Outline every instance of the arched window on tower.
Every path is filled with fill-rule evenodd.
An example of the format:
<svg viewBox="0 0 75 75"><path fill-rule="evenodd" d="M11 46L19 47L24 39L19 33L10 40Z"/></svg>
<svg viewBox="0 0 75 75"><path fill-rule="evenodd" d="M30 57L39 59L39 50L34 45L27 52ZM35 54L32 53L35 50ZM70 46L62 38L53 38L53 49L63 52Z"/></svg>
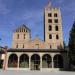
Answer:
<svg viewBox="0 0 75 75"><path fill-rule="evenodd" d="M49 35L49 39L52 39L52 35L50 33Z"/></svg>
<svg viewBox="0 0 75 75"><path fill-rule="evenodd" d="M24 35L24 40L25 38L25 33Z"/></svg>
<svg viewBox="0 0 75 75"><path fill-rule="evenodd" d="M54 19L54 22L57 23L58 23L58 19Z"/></svg>
<svg viewBox="0 0 75 75"><path fill-rule="evenodd" d="M48 13L48 17L52 17L52 14L50 13Z"/></svg>
<svg viewBox="0 0 75 75"><path fill-rule="evenodd" d="M53 30L52 29L52 26L50 24L49 26L49 31Z"/></svg>
<svg viewBox="0 0 75 75"><path fill-rule="evenodd" d="M48 23L52 23L52 19L48 19Z"/></svg>
<svg viewBox="0 0 75 75"><path fill-rule="evenodd" d="M25 28L24 31L25 33Z"/></svg>
<svg viewBox="0 0 75 75"><path fill-rule="evenodd" d="M17 34L17 39L19 39L19 34Z"/></svg>
<svg viewBox="0 0 75 75"><path fill-rule="evenodd" d="M56 35L56 39L59 39L59 37L60 36Z"/></svg>
<svg viewBox="0 0 75 75"><path fill-rule="evenodd" d="M58 14L56 13L54 13L54 17L58 17Z"/></svg>
<svg viewBox="0 0 75 75"><path fill-rule="evenodd" d="M16 48L18 48L18 44L17 43Z"/></svg>
<svg viewBox="0 0 75 75"><path fill-rule="evenodd" d="M57 25L56 27L55 25L55 30L58 31L59 30Z"/></svg>

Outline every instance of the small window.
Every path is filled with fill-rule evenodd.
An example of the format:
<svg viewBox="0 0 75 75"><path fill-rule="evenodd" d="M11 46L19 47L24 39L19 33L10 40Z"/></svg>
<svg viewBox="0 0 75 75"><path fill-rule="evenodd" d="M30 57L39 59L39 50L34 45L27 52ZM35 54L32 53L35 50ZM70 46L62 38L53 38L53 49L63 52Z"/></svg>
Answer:
<svg viewBox="0 0 75 75"><path fill-rule="evenodd" d="M53 30L52 29L52 26L50 24L49 26L49 31Z"/></svg>
<svg viewBox="0 0 75 75"><path fill-rule="evenodd" d="M48 13L48 17L52 17L52 14L50 13Z"/></svg>
<svg viewBox="0 0 75 75"><path fill-rule="evenodd" d="M24 45L23 43L23 47L24 49Z"/></svg>
<svg viewBox="0 0 75 75"><path fill-rule="evenodd" d="M25 28L24 31L25 33Z"/></svg>
<svg viewBox="0 0 75 75"><path fill-rule="evenodd" d="M50 33L49 35L49 39L52 39L52 35Z"/></svg>
<svg viewBox="0 0 75 75"><path fill-rule="evenodd" d="M18 48L18 44L17 43L16 48Z"/></svg>
<svg viewBox="0 0 75 75"><path fill-rule="evenodd" d="M17 39L19 39L19 34L17 34Z"/></svg>
<svg viewBox="0 0 75 75"><path fill-rule="evenodd" d="M58 31L59 30L57 25L56 27L55 25L55 30Z"/></svg>
<svg viewBox="0 0 75 75"><path fill-rule="evenodd" d="M37 49L39 49L39 44L36 44L35 47Z"/></svg>
<svg viewBox="0 0 75 75"><path fill-rule="evenodd" d="M57 23L58 23L58 19L54 19L54 22Z"/></svg>
<svg viewBox="0 0 75 75"><path fill-rule="evenodd" d="M52 23L52 19L48 19L48 23Z"/></svg>
<svg viewBox="0 0 75 75"><path fill-rule="evenodd" d="M56 39L59 39L59 37L60 36L56 35Z"/></svg>
<svg viewBox="0 0 75 75"><path fill-rule="evenodd" d="M51 44L50 46L50 50L52 48Z"/></svg>
<svg viewBox="0 0 75 75"><path fill-rule="evenodd" d="M24 35L24 40L25 38L25 33Z"/></svg>
<svg viewBox="0 0 75 75"><path fill-rule="evenodd" d="M57 13L54 13L54 17L57 17L58 16Z"/></svg>

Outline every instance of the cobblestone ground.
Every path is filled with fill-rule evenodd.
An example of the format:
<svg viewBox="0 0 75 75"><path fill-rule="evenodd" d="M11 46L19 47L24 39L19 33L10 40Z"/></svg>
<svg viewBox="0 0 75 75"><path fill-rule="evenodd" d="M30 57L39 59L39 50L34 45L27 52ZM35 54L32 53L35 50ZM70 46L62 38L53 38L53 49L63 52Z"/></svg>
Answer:
<svg viewBox="0 0 75 75"><path fill-rule="evenodd" d="M46 72L34 71L21 71L17 70L19 71L15 71L11 70L7 71L0 70L0 75L75 75L75 72L69 72L63 71L59 71L53 72L55 71L50 72Z"/></svg>

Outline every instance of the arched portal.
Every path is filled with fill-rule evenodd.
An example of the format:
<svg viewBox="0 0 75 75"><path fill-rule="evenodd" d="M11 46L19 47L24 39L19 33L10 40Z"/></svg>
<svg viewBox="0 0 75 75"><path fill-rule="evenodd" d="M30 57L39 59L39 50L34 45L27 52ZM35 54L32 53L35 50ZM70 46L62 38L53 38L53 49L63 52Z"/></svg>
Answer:
<svg viewBox="0 0 75 75"><path fill-rule="evenodd" d="M58 55L55 55L53 59L54 63L54 68L63 68L63 57L61 55L57 54Z"/></svg>
<svg viewBox="0 0 75 75"><path fill-rule="evenodd" d="M12 54L9 56L8 63L8 67L15 68L18 66L18 56L16 54Z"/></svg>
<svg viewBox="0 0 75 75"><path fill-rule="evenodd" d="M40 56L36 54L35 54L31 56L31 70L40 70Z"/></svg>
<svg viewBox="0 0 75 75"><path fill-rule="evenodd" d="M42 67L45 68L51 68L52 66L52 60L50 55L49 54L45 54L44 56L43 54L42 61Z"/></svg>
<svg viewBox="0 0 75 75"><path fill-rule="evenodd" d="M29 56L25 54L23 54L20 56L19 67L22 68L28 68L29 66Z"/></svg>

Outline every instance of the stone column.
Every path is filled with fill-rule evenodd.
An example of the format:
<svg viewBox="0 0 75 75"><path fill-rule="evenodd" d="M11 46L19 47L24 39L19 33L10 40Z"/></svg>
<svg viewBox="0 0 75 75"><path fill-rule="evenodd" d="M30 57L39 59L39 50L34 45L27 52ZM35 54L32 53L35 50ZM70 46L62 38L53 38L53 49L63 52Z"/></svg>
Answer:
<svg viewBox="0 0 75 75"><path fill-rule="evenodd" d="M19 68L19 55L18 58L18 67L16 68Z"/></svg>
<svg viewBox="0 0 75 75"><path fill-rule="evenodd" d="M31 57L29 55L29 70L31 70Z"/></svg>
<svg viewBox="0 0 75 75"><path fill-rule="evenodd" d="M52 70L54 67L53 56L52 57Z"/></svg>
<svg viewBox="0 0 75 75"><path fill-rule="evenodd" d="M42 56L40 56L40 70L42 70Z"/></svg>

